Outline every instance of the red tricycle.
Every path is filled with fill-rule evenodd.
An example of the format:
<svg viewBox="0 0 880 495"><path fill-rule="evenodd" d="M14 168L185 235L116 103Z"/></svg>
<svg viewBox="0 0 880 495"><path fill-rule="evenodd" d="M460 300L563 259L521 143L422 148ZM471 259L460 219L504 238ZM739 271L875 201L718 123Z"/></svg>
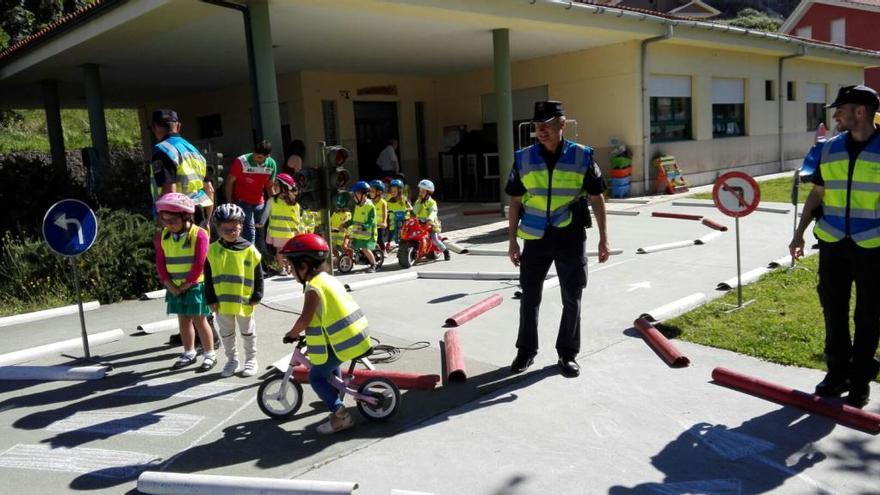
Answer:
<svg viewBox="0 0 880 495"><path fill-rule="evenodd" d="M443 251L437 248L431 240L432 226L425 222L420 222L417 217L411 217L403 223L400 235L400 242L398 248L398 259L399 263L402 268L408 268L418 261L425 258L432 260L436 260Z"/></svg>

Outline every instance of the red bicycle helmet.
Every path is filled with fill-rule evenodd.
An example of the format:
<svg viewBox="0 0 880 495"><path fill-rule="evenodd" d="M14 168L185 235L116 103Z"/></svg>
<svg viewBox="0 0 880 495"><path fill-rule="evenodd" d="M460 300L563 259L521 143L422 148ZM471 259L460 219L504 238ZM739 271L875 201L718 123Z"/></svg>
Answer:
<svg viewBox="0 0 880 495"><path fill-rule="evenodd" d="M192 199L185 195L180 193L172 192L161 196L156 202L157 211L162 212L180 213L193 214L195 210L195 205Z"/></svg>
<svg viewBox="0 0 880 495"><path fill-rule="evenodd" d="M324 238L317 234L310 233L299 234L287 241L280 253L289 259L307 258L316 261L325 261L330 249L328 244Z"/></svg>
<svg viewBox="0 0 880 495"><path fill-rule="evenodd" d="M296 182L293 177L288 174L284 173L278 173L275 178L287 191L292 190L297 191L297 186Z"/></svg>

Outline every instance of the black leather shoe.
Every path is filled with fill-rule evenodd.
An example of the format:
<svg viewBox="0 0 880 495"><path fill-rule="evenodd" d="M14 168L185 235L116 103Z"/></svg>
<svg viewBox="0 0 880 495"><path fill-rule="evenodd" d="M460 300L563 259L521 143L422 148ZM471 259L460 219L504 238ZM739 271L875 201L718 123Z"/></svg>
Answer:
<svg viewBox="0 0 880 495"><path fill-rule="evenodd" d="M869 384L863 384L865 385L860 384L851 386L849 393L846 398L846 403L851 406L861 409L867 405L869 401L870 391Z"/></svg>
<svg viewBox="0 0 880 495"><path fill-rule="evenodd" d="M824 379L815 387L815 395L826 397L838 397L842 394L850 389L850 383L849 379L836 374L828 373Z"/></svg>
<svg viewBox="0 0 880 495"><path fill-rule="evenodd" d="M510 370L512 374L516 374L521 373L533 364L534 360L534 355L526 354L522 353L518 353L511 365Z"/></svg>
<svg viewBox="0 0 880 495"><path fill-rule="evenodd" d="M560 358L558 362L559 367L563 376L571 378L579 376L580 372L580 368L578 364L574 359L570 359Z"/></svg>

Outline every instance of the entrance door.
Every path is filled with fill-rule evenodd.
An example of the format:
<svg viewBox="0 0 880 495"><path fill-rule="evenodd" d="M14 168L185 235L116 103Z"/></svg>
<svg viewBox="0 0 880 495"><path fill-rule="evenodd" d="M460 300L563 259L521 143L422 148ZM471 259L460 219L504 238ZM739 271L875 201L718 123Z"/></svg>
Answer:
<svg viewBox="0 0 880 495"><path fill-rule="evenodd" d="M358 168L359 180L368 180L380 177L380 170L376 164L376 160L381 152L386 146L389 139L398 139L397 102L354 102L354 106L357 146ZM398 160L401 160L400 151L398 147Z"/></svg>

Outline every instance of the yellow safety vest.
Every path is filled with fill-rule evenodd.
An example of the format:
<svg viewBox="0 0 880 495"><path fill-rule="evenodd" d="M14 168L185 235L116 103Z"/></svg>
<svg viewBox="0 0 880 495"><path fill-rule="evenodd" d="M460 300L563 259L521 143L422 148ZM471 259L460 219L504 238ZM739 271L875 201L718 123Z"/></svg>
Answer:
<svg viewBox="0 0 880 495"><path fill-rule="evenodd" d="M441 223L438 216L438 206L436 201L430 196L426 201L416 200L414 207L414 214L419 220L432 222L433 232L441 232Z"/></svg>
<svg viewBox="0 0 880 495"><path fill-rule="evenodd" d="M209 206L213 203L203 194L204 182L207 169L206 160L194 146L181 137L174 135L154 145L154 151L160 151L167 155L177 166L176 171L177 180L176 185L176 192L188 195L194 200L198 198L197 204L201 206ZM161 186L151 182L154 201L159 197Z"/></svg>
<svg viewBox="0 0 880 495"><path fill-rule="evenodd" d="M303 227L300 215L300 206L298 202L293 205L287 204L284 200L277 197L273 197L269 219L268 231L275 239L290 239L299 233Z"/></svg>
<svg viewBox="0 0 880 495"><path fill-rule="evenodd" d="M387 205L389 213L388 224L389 229L394 230L397 228L397 224L396 217L400 217L401 223L407 216L410 206L404 198L400 197L397 201L388 200Z"/></svg>
<svg viewBox="0 0 880 495"><path fill-rule="evenodd" d="M311 363L317 365L326 363L328 359L327 344L340 361L347 361L358 357L368 352L372 348L368 333L368 321L361 309L338 280L323 271L309 281L308 288L316 290L321 302L319 309L312 318L306 330L306 342Z"/></svg>
<svg viewBox="0 0 880 495"><path fill-rule="evenodd" d="M166 269L170 275L171 281L179 285L183 283L190 271L195 260L195 245L199 230L204 230L196 225L192 225L186 235L182 236L176 241L173 235L167 228L163 228L161 235L161 244L165 257ZM205 276L201 274L196 282L202 282Z"/></svg>
<svg viewBox="0 0 880 495"><path fill-rule="evenodd" d="M375 207L376 223L378 228L386 228L388 224L387 220L388 204L380 195L377 199L371 200Z"/></svg>
<svg viewBox="0 0 880 495"><path fill-rule="evenodd" d="M585 176L593 163L592 148L568 141L563 141L561 155L554 169L550 171L542 158L539 143L516 151L514 166L519 173L521 180L527 191L522 198L523 207L517 233L518 237L528 240L541 239L548 224L557 227L566 227L571 223L572 215L570 206L581 196Z"/></svg>
<svg viewBox="0 0 880 495"><path fill-rule="evenodd" d="M352 239L365 240L376 239L377 235L376 215L375 206L368 198L363 204L356 204L354 210L352 218L351 235ZM373 216L373 224L371 228L366 225L371 215Z"/></svg>
<svg viewBox="0 0 880 495"><path fill-rule="evenodd" d="M849 154L845 145L850 133L845 132L817 146L822 146L819 167L825 190L822 204L823 216L815 223L814 232L819 239L826 242L836 242L849 235L856 244L864 248L880 248L880 137L873 137L856 159L849 195L849 229L847 233L847 200L849 161Z"/></svg>
<svg viewBox="0 0 880 495"><path fill-rule="evenodd" d="M322 216L320 211L308 210L303 210L301 213L301 224L302 222L301 231L307 233L316 232L322 224Z"/></svg>
<svg viewBox="0 0 880 495"><path fill-rule="evenodd" d="M243 250L238 251L225 248L217 241L210 245L207 258L211 268L212 282L219 305L218 313L227 315L252 316L255 307L249 303L253 292L255 266L260 263L261 255L253 245Z"/></svg>
<svg viewBox="0 0 880 495"><path fill-rule="evenodd" d="M342 229L342 225L351 220L351 213L346 210L338 210L333 213L330 220L331 230L331 242L334 247L338 247L343 244L347 229ZM333 229L340 229L340 232L334 232Z"/></svg>

